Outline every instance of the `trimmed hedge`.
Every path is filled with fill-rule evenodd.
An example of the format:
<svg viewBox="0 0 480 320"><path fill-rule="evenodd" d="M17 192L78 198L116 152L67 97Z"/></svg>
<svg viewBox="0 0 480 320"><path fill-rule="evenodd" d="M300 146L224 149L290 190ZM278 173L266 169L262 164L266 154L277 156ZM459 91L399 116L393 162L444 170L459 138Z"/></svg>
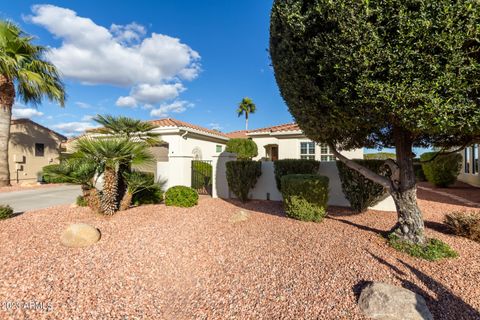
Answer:
<svg viewBox="0 0 480 320"><path fill-rule="evenodd" d="M274 161L274 170L275 178L277 189L281 191L281 178L286 175L295 174L317 174L319 170L320 162L315 160L299 159L284 159Z"/></svg>
<svg viewBox="0 0 480 320"><path fill-rule="evenodd" d="M281 191L283 199L284 207L287 216L298 220L320 222L326 215L326 211L328 199L329 187L329 181L328 177L322 176L315 174L293 174L283 176L281 179L282 190Z"/></svg>
<svg viewBox="0 0 480 320"><path fill-rule="evenodd" d="M455 153L446 155L441 155L437 156L434 160L430 160L438 153L434 152L428 152L421 155L420 159L422 162L422 167L427 181L438 187L447 187L453 184L457 179L458 174L460 173L462 157L459 153Z"/></svg>
<svg viewBox="0 0 480 320"><path fill-rule="evenodd" d="M254 187L258 179L261 175L261 161L243 160L239 160L237 161L230 161L226 163L226 172L228 185L230 189L242 202L246 202L248 199L248 194L250 190Z"/></svg>
<svg viewBox="0 0 480 320"><path fill-rule="evenodd" d="M226 147L226 152L236 153L239 160L249 160L258 155L258 148L256 144L253 140L249 139L241 138L234 138L229 140L228 141Z"/></svg>
<svg viewBox="0 0 480 320"><path fill-rule="evenodd" d="M198 204L199 197L197 192L193 189L189 187L183 186L173 186L166 191L165 196L165 205L169 206L184 207L192 207Z"/></svg>
<svg viewBox="0 0 480 320"><path fill-rule="evenodd" d="M0 205L0 220L2 219L6 219L12 216L13 212L13 210L10 206L6 205Z"/></svg>
<svg viewBox="0 0 480 320"><path fill-rule="evenodd" d="M387 191L383 186L368 179L358 172L346 166L342 161L336 161L343 192L346 198L350 203L352 209L359 213L364 211L373 206L382 200L387 196ZM375 172L384 175L389 175L384 166L385 160L371 160L355 159L354 161L359 164L366 167Z"/></svg>

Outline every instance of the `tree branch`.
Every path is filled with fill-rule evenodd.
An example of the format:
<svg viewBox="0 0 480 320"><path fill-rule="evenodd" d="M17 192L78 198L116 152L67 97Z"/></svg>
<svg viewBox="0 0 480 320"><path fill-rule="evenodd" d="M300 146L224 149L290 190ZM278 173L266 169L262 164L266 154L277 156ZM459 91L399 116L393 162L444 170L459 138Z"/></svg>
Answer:
<svg viewBox="0 0 480 320"><path fill-rule="evenodd" d="M347 158L341 154L336 149L334 145L328 143L329 148L336 157L348 167L358 172L367 178L381 185L389 190L393 190L392 182L387 178L378 174L367 168Z"/></svg>
<svg viewBox="0 0 480 320"><path fill-rule="evenodd" d="M467 147L471 142L470 140L469 142L468 142L464 144L460 147L451 151L446 152L444 151L445 149L443 148L432 157L431 159L423 161L420 161L420 163L428 163L434 161L438 156L442 156L451 154L456 153Z"/></svg>

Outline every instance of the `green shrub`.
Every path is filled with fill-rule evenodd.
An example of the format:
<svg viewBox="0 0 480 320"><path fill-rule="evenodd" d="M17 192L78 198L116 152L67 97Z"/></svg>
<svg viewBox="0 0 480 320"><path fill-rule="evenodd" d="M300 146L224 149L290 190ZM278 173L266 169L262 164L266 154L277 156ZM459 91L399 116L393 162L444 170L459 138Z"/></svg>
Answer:
<svg viewBox="0 0 480 320"><path fill-rule="evenodd" d="M148 189L145 189L133 194L132 200L132 204L136 206L150 204L158 204L162 202L164 194L160 185L156 185Z"/></svg>
<svg viewBox="0 0 480 320"><path fill-rule="evenodd" d="M430 160L438 153L434 152L429 152L421 155L420 160L422 161L422 165L423 171L427 180L428 181L438 187L447 187L455 182L460 171L462 157L460 154L456 153L445 155L440 155L435 158L436 159Z"/></svg>
<svg viewBox="0 0 480 320"><path fill-rule="evenodd" d="M242 202L246 202L248 199L248 194L250 190L254 187L258 179L261 175L261 161L243 160L239 160L237 161L230 161L226 163L226 172L228 185L230 189Z"/></svg>
<svg viewBox="0 0 480 320"><path fill-rule="evenodd" d="M382 200L387 196L387 191L383 186L368 179L358 172L348 167L341 161L336 161L342 186L342 190L346 198L350 202L351 208L357 212L363 212L372 206L373 206ZM383 160L367 160L355 159L354 161L359 164L366 167L375 172L383 175L387 175L389 174L384 165L385 161Z"/></svg>
<svg viewBox="0 0 480 320"><path fill-rule="evenodd" d="M51 164L53 165L48 165L43 167L42 170L42 178L43 182L48 183L65 183L69 182L65 176L68 176L70 172L66 166L59 164Z"/></svg>
<svg viewBox="0 0 480 320"><path fill-rule="evenodd" d="M318 174L320 162L315 160L301 159L284 159L280 160L274 161L274 170L275 178L277 189L281 191L281 178L286 175L295 174Z"/></svg>
<svg viewBox="0 0 480 320"><path fill-rule="evenodd" d="M208 186L212 184L212 171L213 173L212 165L204 161L194 160L192 163L192 169L193 173L192 180L192 188L197 189L201 189Z"/></svg>
<svg viewBox="0 0 480 320"><path fill-rule="evenodd" d="M165 203L167 206L188 207L192 207L198 204L199 197L197 192L193 189L189 187L183 186L175 186L168 189L165 194Z"/></svg>
<svg viewBox="0 0 480 320"><path fill-rule="evenodd" d="M284 207L287 216L296 219L304 221L311 221L320 222L326 215L326 211L328 199L329 185L329 181L328 177L322 176L315 174L293 174L283 176L281 179L282 190L281 191L283 199Z"/></svg>
<svg viewBox="0 0 480 320"><path fill-rule="evenodd" d="M0 205L0 220L9 218L13 214L13 210L10 206L6 205Z"/></svg>
<svg viewBox="0 0 480 320"><path fill-rule="evenodd" d="M76 198L76 204L81 207L87 207L88 205L88 204L87 200L81 195Z"/></svg>
<svg viewBox="0 0 480 320"><path fill-rule="evenodd" d="M444 223L457 235L465 237L471 239L475 241L480 242L480 211L466 211L464 212L456 212L450 213L445 216Z"/></svg>
<svg viewBox="0 0 480 320"><path fill-rule="evenodd" d="M249 160L258 155L258 149L256 144L253 140L249 139L241 138L233 138L228 141L226 147L226 152L236 153L239 160Z"/></svg>
<svg viewBox="0 0 480 320"><path fill-rule="evenodd" d="M421 182L426 181L426 179L425 175L423 171L422 164L419 162L415 162L414 160L413 168L414 166L414 171L416 179L417 182Z"/></svg>
<svg viewBox="0 0 480 320"><path fill-rule="evenodd" d="M392 159L396 159L396 155L395 153L381 152L376 152L378 153L374 153L364 154L364 159L367 160L381 160Z"/></svg>
<svg viewBox="0 0 480 320"><path fill-rule="evenodd" d="M444 258L454 258L459 255L447 244L437 239L427 239L427 243L425 245L415 244L407 242L400 240L397 236L392 233L388 237L388 241L391 246L395 249L399 251L404 252L414 257L420 258L431 261L438 260Z"/></svg>

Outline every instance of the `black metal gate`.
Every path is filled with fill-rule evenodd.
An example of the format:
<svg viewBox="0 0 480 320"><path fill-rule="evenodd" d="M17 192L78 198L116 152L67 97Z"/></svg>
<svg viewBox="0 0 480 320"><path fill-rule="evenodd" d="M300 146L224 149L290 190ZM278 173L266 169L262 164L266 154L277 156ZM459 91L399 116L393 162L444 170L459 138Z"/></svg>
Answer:
<svg viewBox="0 0 480 320"><path fill-rule="evenodd" d="M191 186L200 194L205 195L212 195L212 175L213 171L212 166L212 161L202 160L192 160Z"/></svg>

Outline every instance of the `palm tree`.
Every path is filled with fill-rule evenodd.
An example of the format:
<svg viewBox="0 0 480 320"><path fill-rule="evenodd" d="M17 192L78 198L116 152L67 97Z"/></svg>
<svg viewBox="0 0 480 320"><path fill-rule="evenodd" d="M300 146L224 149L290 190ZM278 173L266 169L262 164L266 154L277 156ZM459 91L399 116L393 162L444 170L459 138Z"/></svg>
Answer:
<svg viewBox="0 0 480 320"><path fill-rule="evenodd" d="M65 99L65 93L64 86L54 65L43 59L46 48L32 43L33 37L27 35L17 26L10 22L0 21L0 186L5 186L10 185L10 177L8 161L8 147L10 135L10 125L13 105L16 97L25 103L30 103L34 105L38 105L44 97L57 102L63 107Z"/></svg>
<svg viewBox="0 0 480 320"><path fill-rule="evenodd" d="M99 164L94 162L86 161L84 159L76 158L67 158L58 165L53 166L49 169L48 174L51 178L58 179L66 183L79 184L81 186L83 197L87 202L88 205L93 211L98 212L100 208L99 198L97 190L95 187L96 182L95 177L99 175L103 170Z"/></svg>
<svg viewBox="0 0 480 320"><path fill-rule="evenodd" d="M147 190L152 190L160 188L160 184L155 183L153 174L144 173L142 172L134 171L132 172L125 172L123 173L125 181L127 182L127 189L120 203L120 210L125 210L129 208L132 202L133 196L138 193Z"/></svg>
<svg viewBox="0 0 480 320"><path fill-rule="evenodd" d="M98 115L92 119L104 127L102 127L94 130L96 132L110 136L118 137L143 141L152 146L157 145L161 142L159 138L159 134L152 132L156 127L156 126L148 122L123 116Z"/></svg>
<svg viewBox="0 0 480 320"><path fill-rule="evenodd" d="M96 163L103 168L103 181L104 179L103 189L100 201L100 210L103 214L112 215L118 210L118 167L120 163L128 163L132 165L136 165L143 164L150 161L153 161L153 157L148 150L148 144L141 142L135 142L131 140L123 138L109 138L101 139L85 137L79 139L75 145L76 151L71 155L71 159L79 159L85 162L89 162Z"/></svg>
<svg viewBox="0 0 480 320"><path fill-rule="evenodd" d="M246 130L248 130L248 124L249 114L254 113L255 113L256 109L256 106L250 98L246 97L244 98L243 98L238 107L237 111L238 117L243 116L241 115L245 114L246 124Z"/></svg>
<svg viewBox="0 0 480 320"><path fill-rule="evenodd" d="M159 137L160 135L151 131L156 128L156 126L148 122L123 116L97 115L93 120L103 126L95 130L95 132L105 135L108 137L114 137L123 138L134 141L140 141L144 142L150 146L156 146L162 142ZM118 201L122 200L126 194L127 190L127 184L124 175L125 172L131 172L131 166L129 162L119 163L118 173Z"/></svg>

